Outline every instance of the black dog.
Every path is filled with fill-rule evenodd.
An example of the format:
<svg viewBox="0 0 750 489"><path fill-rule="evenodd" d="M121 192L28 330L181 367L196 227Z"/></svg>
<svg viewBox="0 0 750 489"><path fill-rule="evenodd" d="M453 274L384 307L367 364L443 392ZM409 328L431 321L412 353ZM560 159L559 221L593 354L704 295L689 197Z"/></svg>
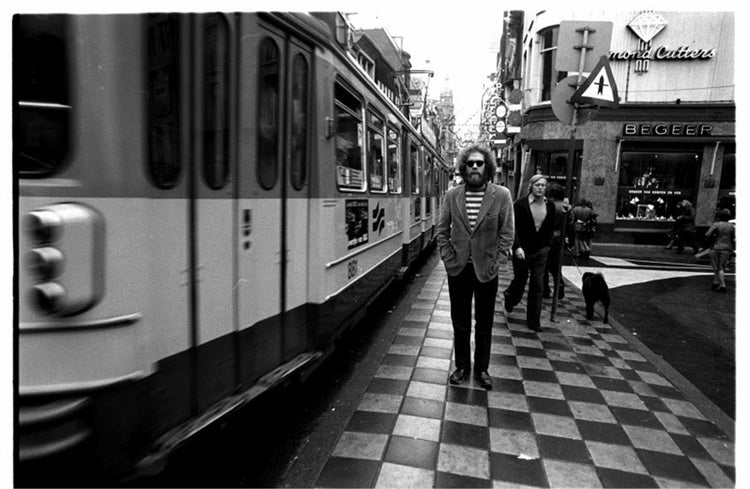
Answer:
<svg viewBox="0 0 750 489"><path fill-rule="evenodd" d="M597 301L601 301L604 307L605 312L604 314L603 323L608 323L608 311L610 303L610 295L608 286L602 274L598 273L585 272L582 277L583 284L582 290L585 301L587 319L593 319L594 305Z"/></svg>

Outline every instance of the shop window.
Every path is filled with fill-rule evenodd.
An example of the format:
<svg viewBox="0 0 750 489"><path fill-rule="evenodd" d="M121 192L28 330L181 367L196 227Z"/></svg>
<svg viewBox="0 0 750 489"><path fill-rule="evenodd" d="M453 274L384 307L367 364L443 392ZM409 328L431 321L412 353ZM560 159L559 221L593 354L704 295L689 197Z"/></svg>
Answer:
<svg viewBox="0 0 750 489"><path fill-rule="evenodd" d="M387 141L387 159L389 176L388 187L391 194L401 194L401 170L400 143L399 145L400 138L399 133L394 129L389 127L387 132L388 136Z"/></svg>
<svg viewBox="0 0 750 489"><path fill-rule="evenodd" d="M736 155L732 147L731 152L727 151L724 155L717 206L718 207L730 210L730 219L736 218L736 167L735 163Z"/></svg>
<svg viewBox="0 0 750 489"><path fill-rule="evenodd" d="M663 151L631 151L623 150L621 157L616 216L618 220L659 221L672 221L678 212L677 205L682 200L688 200L695 206L696 185L702 153L697 149L693 152Z"/></svg>
<svg viewBox="0 0 750 489"><path fill-rule="evenodd" d="M565 189L565 196L570 195L567 184L567 167L568 151L546 151L534 150L531 154L532 162L535 169L534 173L543 174L549 183L557 183ZM582 158L582 153L579 149L574 152L576 164L573 169L572 175L573 185L573 195L577 195L577 184L581 166Z"/></svg>
<svg viewBox="0 0 750 489"><path fill-rule="evenodd" d="M293 188L300 191L306 183L309 153L308 149L309 105L309 74L308 61L301 53L295 57L292 70L292 94L290 111L291 125L291 155L290 178Z"/></svg>
<svg viewBox="0 0 750 489"><path fill-rule="evenodd" d="M218 14L213 14L206 17L205 30L205 54L203 70L204 84L204 110L203 114L204 158L203 162L204 178L209 187L213 189L221 189L227 182L229 170L229 120L228 99L229 95L228 84L229 73L228 52L228 27L223 17Z"/></svg>
<svg viewBox="0 0 750 489"><path fill-rule="evenodd" d="M367 151L369 174L370 190L373 192L386 192L385 182L386 174L384 160L384 122L383 117L368 109L368 121L367 128L368 138Z"/></svg>
<svg viewBox="0 0 750 489"><path fill-rule="evenodd" d="M258 72L259 80L258 101L259 99L258 128L258 179L261 187L268 190L274 187L277 181L279 166L279 158L280 124L279 120L280 100L280 53L277 45L271 38L265 38L260 45L259 67Z"/></svg>
<svg viewBox="0 0 750 489"><path fill-rule="evenodd" d="M15 15L13 25L13 43L14 139L14 157L20 178L48 177L59 169L68 153L70 132L70 118L69 81L65 16L59 15Z"/></svg>
<svg viewBox="0 0 750 489"><path fill-rule="evenodd" d="M363 127L362 118L362 104L359 98L340 84L336 82L334 95L335 99L334 113L336 131L335 135L336 147L336 167L337 183L340 190L359 191L365 191L365 184L362 154Z"/></svg>
<svg viewBox="0 0 750 489"><path fill-rule="evenodd" d="M551 100L552 91L557 83L568 75L564 70L559 72L555 70L559 27L555 26L539 32L541 40L541 48L540 48L542 72L541 81L541 101L547 101Z"/></svg>

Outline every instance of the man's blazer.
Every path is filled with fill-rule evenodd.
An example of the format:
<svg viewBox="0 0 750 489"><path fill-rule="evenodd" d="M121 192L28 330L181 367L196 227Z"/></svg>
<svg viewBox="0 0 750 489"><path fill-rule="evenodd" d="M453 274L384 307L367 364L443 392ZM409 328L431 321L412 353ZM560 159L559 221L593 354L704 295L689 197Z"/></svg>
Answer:
<svg viewBox="0 0 750 489"><path fill-rule="evenodd" d="M488 182L473 231L470 227L466 206L466 188L465 184L454 187L448 190L444 198L437 227L437 244L447 272L451 276L456 276L461 272L471 258L476 275L480 282L487 282L497 276L501 263L505 262L508 253L512 246L514 237L514 218L512 198L508 189Z"/></svg>

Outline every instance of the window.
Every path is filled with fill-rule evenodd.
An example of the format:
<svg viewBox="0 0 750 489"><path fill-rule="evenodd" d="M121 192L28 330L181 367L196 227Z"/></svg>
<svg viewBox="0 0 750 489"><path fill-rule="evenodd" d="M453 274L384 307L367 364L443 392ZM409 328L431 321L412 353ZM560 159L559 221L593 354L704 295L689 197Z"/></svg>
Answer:
<svg viewBox="0 0 750 489"><path fill-rule="evenodd" d="M418 178L419 178L419 163L418 148L414 143L410 143L410 156L409 163L410 161L411 183L411 194L419 194L420 190Z"/></svg>
<svg viewBox="0 0 750 489"><path fill-rule="evenodd" d="M278 175L279 153L279 138L280 124L279 120L280 100L280 59L279 48L271 38L266 38L260 43L259 60L259 68L258 105L259 109L258 120L258 179L261 186L265 189L270 189L275 186Z"/></svg>
<svg viewBox="0 0 750 489"><path fill-rule="evenodd" d="M387 132L388 136L387 143L387 156L389 177L388 186L391 194L400 194L402 190L401 187L401 169L402 169L400 153L400 135L396 129L389 127Z"/></svg>
<svg viewBox="0 0 750 489"><path fill-rule="evenodd" d="M309 73L308 62L302 54L298 54L295 58L292 70L292 85L291 118L292 122L291 133L291 162L290 177L292 186L297 190L302 189L306 182L309 153L308 149L309 99Z"/></svg>
<svg viewBox="0 0 750 489"><path fill-rule="evenodd" d="M15 15L13 25L14 152L14 157L20 177L24 178L49 176L60 168L69 151L70 119L69 81L65 16L59 15Z"/></svg>
<svg viewBox="0 0 750 489"><path fill-rule="evenodd" d="M360 99L340 84L336 82L334 96L335 100L334 115L335 115L336 167L337 183L340 190L365 191L364 172L362 154L363 127L362 118L362 105Z"/></svg>
<svg viewBox="0 0 750 489"><path fill-rule="evenodd" d="M551 100L551 94L557 82L558 82L567 76L567 72L557 72L554 67L556 62L557 46L559 27L555 26L539 32L541 39L541 47L540 52L542 60L541 97L541 101L547 101Z"/></svg>
<svg viewBox="0 0 750 489"><path fill-rule="evenodd" d="M229 120L228 99L229 93L228 80L229 76L227 24L222 16L218 14L213 14L206 17L205 26L204 48L205 53L203 74L204 78L204 104L203 123L204 145L204 158L203 162L204 178L208 186L214 189L221 189L227 182L229 170Z"/></svg>
<svg viewBox="0 0 750 489"><path fill-rule="evenodd" d="M178 61L178 56L180 52L179 19L176 14L156 14L148 16L148 159L150 179L158 187L164 189L172 188L177 184L182 170L180 144L181 124L179 102L181 88Z"/></svg>
<svg viewBox="0 0 750 489"><path fill-rule="evenodd" d="M569 195L569 191L566 184L567 178L567 168L568 150L558 151L534 150L532 153L532 160L535 168L535 172L544 175L547 179L549 183L557 183L565 189L565 196ZM574 195L576 195L577 183L577 178L580 172L582 157L582 152L579 150L575 150L575 159L576 163L573 169L572 175L574 190Z"/></svg>
<svg viewBox="0 0 750 489"><path fill-rule="evenodd" d="M367 148L370 189L374 192L384 192L387 190L385 186L385 171L383 147L384 145L384 122L383 117L368 109L368 144Z"/></svg>
<svg viewBox="0 0 750 489"><path fill-rule="evenodd" d="M692 152L679 151L665 148L653 151L623 148L620 170L616 218L624 220L672 220L677 213L677 203L684 199L689 200L695 206L695 191L702 151L698 149Z"/></svg>

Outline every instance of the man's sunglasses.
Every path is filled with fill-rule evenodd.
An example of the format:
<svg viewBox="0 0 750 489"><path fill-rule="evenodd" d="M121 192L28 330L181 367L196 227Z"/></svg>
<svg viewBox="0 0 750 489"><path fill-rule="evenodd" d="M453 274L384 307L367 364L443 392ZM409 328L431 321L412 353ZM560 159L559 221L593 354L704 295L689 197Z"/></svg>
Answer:
<svg viewBox="0 0 750 489"><path fill-rule="evenodd" d="M475 167L480 168L484 165L485 162L482 160L467 160L467 166L471 167Z"/></svg>

